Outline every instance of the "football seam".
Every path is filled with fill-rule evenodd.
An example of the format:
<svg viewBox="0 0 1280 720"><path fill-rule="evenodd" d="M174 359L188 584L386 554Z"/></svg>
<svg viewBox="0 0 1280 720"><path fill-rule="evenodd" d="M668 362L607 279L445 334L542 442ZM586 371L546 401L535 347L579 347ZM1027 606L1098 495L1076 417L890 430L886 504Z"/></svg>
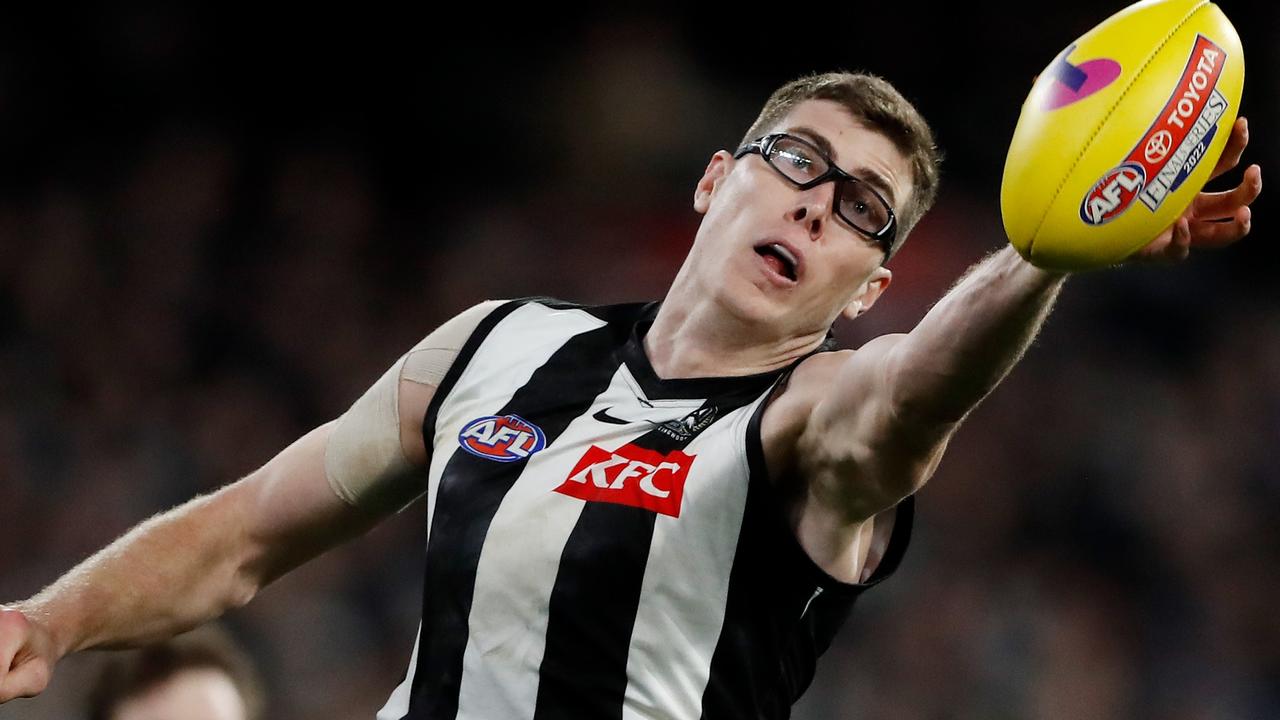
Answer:
<svg viewBox="0 0 1280 720"><path fill-rule="evenodd" d="M1027 250L1028 257L1034 256L1035 247L1042 227L1062 191L1078 165L1090 148L1103 127L1130 90L1137 82L1146 68L1166 45L1188 21L1205 7L1212 4L1210 0L1203 0L1188 12L1145 59L1117 99L1102 117L1076 158L1063 176L1058 186L1047 204L1032 234Z"/></svg>

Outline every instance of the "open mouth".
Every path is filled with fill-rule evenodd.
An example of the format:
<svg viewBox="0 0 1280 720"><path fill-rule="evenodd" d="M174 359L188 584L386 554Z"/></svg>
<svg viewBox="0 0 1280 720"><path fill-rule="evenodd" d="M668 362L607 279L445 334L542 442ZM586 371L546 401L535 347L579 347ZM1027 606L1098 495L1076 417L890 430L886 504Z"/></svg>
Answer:
<svg viewBox="0 0 1280 720"><path fill-rule="evenodd" d="M788 248L778 243L767 243L754 248L755 252L763 258L768 266L778 274L794 282L798 279L797 271L798 261Z"/></svg>

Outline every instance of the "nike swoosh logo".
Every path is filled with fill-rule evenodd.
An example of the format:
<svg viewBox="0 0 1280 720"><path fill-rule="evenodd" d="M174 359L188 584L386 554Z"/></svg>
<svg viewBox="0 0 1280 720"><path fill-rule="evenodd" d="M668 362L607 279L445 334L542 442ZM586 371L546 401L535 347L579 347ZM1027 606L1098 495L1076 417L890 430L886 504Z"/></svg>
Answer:
<svg viewBox="0 0 1280 720"><path fill-rule="evenodd" d="M662 424L662 423L647 419L628 421L608 414L610 407L597 412L592 416L597 420L604 423L621 425L625 425L637 422L645 422L652 426L657 426Z"/></svg>
<svg viewBox="0 0 1280 720"><path fill-rule="evenodd" d="M594 419L603 423L623 425L630 424L629 421L623 420L608 414L608 408L599 411L593 415Z"/></svg>

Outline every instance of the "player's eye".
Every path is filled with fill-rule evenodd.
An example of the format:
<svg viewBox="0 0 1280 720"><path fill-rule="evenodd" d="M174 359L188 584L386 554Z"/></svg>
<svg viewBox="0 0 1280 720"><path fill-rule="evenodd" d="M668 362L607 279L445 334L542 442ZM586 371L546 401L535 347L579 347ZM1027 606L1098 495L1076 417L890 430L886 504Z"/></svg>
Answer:
<svg viewBox="0 0 1280 720"><path fill-rule="evenodd" d="M848 182L842 190L841 205L842 214L852 223L859 228L872 232L877 232L887 224L889 215L887 207L866 184L859 182Z"/></svg>
<svg viewBox="0 0 1280 720"><path fill-rule="evenodd" d="M774 165L782 172L798 182L805 182L820 175L826 169L826 164L822 157L802 143L786 138L781 138L774 146L771 154Z"/></svg>
<svg viewBox="0 0 1280 720"><path fill-rule="evenodd" d="M813 164L813 160L807 156L800 150L783 150L778 153L778 157L789 164L793 167L799 169L805 169L810 168Z"/></svg>

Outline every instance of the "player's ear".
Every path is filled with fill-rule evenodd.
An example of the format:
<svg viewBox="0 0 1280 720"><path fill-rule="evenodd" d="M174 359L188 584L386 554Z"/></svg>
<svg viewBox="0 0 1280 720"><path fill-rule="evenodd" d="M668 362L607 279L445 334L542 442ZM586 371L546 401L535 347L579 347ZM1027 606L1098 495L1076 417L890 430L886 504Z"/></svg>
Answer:
<svg viewBox="0 0 1280 720"><path fill-rule="evenodd" d="M841 313L846 317L853 319L870 309L891 283L892 277L892 272L883 266L879 266L871 274L864 283L860 285L854 297Z"/></svg>
<svg viewBox="0 0 1280 720"><path fill-rule="evenodd" d="M693 207L700 214L705 214L709 208L711 198L719 184L732 168L735 161L730 153L724 150L719 150L713 155L703 175L695 187Z"/></svg>

